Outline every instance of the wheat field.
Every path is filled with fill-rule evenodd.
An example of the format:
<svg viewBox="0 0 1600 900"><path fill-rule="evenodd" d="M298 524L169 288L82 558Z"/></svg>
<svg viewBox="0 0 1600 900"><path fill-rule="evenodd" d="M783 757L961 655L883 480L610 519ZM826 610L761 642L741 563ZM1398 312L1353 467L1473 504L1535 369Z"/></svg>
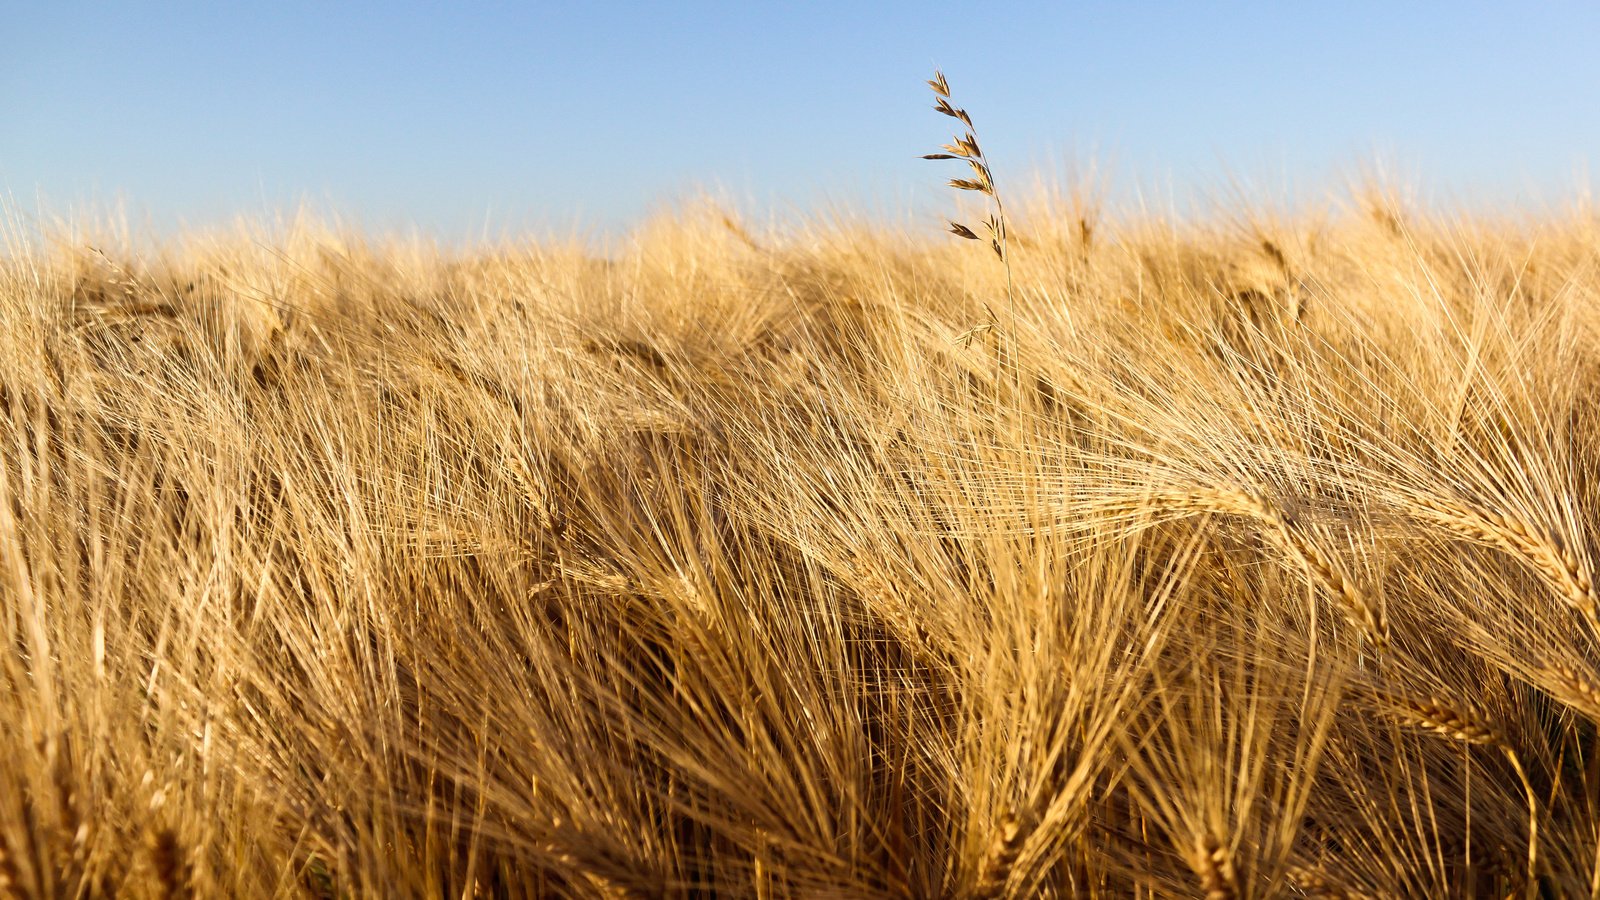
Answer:
<svg viewBox="0 0 1600 900"><path fill-rule="evenodd" d="M1040 202L999 231L996 253L950 236L820 220L763 235L708 205L649 221L607 256L549 243L452 251L301 224L184 236L158 247L109 232L13 230L0 263L0 829L0 895L21 896L1437 897L1467 895L1594 896L1600 888L1600 638L1593 567L1600 524L1600 222L1590 212L1509 218L1419 212L1375 193L1295 216L1253 212L1182 223Z"/></svg>

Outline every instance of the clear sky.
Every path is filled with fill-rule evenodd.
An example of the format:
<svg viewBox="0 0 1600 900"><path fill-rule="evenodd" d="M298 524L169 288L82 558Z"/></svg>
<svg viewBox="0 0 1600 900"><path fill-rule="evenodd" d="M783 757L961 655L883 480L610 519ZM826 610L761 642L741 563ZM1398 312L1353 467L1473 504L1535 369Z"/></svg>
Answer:
<svg viewBox="0 0 1600 900"><path fill-rule="evenodd" d="M1280 198L1336 186L1377 158L1429 192L1499 201L1557 202L1584 183L1600 149L1600 4L1559 2L1185 3L1057 2L600 2L97 2L0 0L0 189L25 211L42 199L56 213L123 204L135 219L166 228L288 209L303 199L377 229L418 229L445 237L591 226L616 229L699 187L720 191L759 216L840 203L899 213L940 197L942 168L914 158L947 137L949 121L931 112L923 80L939 65L978 124L1003 189L1041 175L1063 182L1092 162L1156 198L1228 190L1233 179Z"/></svg>

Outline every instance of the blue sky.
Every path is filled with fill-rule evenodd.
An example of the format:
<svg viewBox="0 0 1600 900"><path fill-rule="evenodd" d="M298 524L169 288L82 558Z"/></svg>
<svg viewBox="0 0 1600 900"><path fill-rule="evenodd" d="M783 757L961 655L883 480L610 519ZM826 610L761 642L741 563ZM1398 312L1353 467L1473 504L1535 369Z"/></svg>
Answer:
<svg viewBox="0 0 1600 900"><path fill-rule="evenodd" d="M947 138L949 121L931 112L923 80L938 65L975 118L1003 188L1027 186L1036 175L1065 182L1092 163L1113 173L1113 197L1218 197L1236 180L1273 200L1319 195L1380 159L1432 195L1498 202L1558 203L1583 184L1600 148L1600 5L1572 3L1001 3L964 5L933 2L775 3L422 3L0 2L5 37L0 62L0 186L16 207L65 213L123 205L134 220L164 229L290 209L302 199L375 229L416 229L444 237L621 227L701 187L724 194L757 216L783 217L833 203L913 218L943 201L940 167L914 158Z"/></svg>

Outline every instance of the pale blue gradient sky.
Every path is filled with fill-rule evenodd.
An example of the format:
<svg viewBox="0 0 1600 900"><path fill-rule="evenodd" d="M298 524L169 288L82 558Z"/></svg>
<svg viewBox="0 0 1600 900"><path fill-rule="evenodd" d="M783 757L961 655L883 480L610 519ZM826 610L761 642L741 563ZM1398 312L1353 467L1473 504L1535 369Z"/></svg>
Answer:
<svg viewBox="0 0 1600 900"><path fill-rule="evenodd" d="M412 3L0 2L0 190L26 211L42 197L56 213L125 203L133 218L164 229L289 208L304 198L377 229L416 229L446 237L591 226L612 230L699 186L721 190L761 217L843 200L874 211L913 211L943 200L940 167L914 159L946 137L948 121L930 111L922 79L940 65L975 118L1003 184L1023 185L1036 173L1063 179L1091 161L1112 165L1123 197L1135 186L1160 198L1226 193L1233 177L1281 200L1333 187L1379 156L1434 195L1557 204L1584 181L1600 149L1600 5L1589 3L1007 3L963 5L934 2Z"/></svg>

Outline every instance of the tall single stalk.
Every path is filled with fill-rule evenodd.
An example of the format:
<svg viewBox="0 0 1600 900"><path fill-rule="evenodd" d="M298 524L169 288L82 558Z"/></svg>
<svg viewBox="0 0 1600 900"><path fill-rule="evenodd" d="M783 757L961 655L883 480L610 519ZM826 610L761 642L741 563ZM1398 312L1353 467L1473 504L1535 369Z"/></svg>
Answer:
<svg viewBox="0 0 1600 900"><path fill-rule="evenodd" d="M952 104L949 85L943 73L936 70L934 78L926 82L936 94L935 110L960 121L966 128L965 133L953 136L952 143L941 145L943 152L922 155L922 159L939 160L960 159L971 167L974 178L952 178L947 183L956 189L980 192L989 197L993 204L993 212L981 223L991 247L1004 266L1012 345L1012 361L1015 366L1017 350L1016 309L1012 269L1009 256L1008 229L1003 203L995 184L990 164L979 143L971 117L965 110ZM949 221L949 232L970 240L982 240L979 234L964 224ZM965 341L981 330L987 330L980 327L967 332L962 336Z"/></svg>

